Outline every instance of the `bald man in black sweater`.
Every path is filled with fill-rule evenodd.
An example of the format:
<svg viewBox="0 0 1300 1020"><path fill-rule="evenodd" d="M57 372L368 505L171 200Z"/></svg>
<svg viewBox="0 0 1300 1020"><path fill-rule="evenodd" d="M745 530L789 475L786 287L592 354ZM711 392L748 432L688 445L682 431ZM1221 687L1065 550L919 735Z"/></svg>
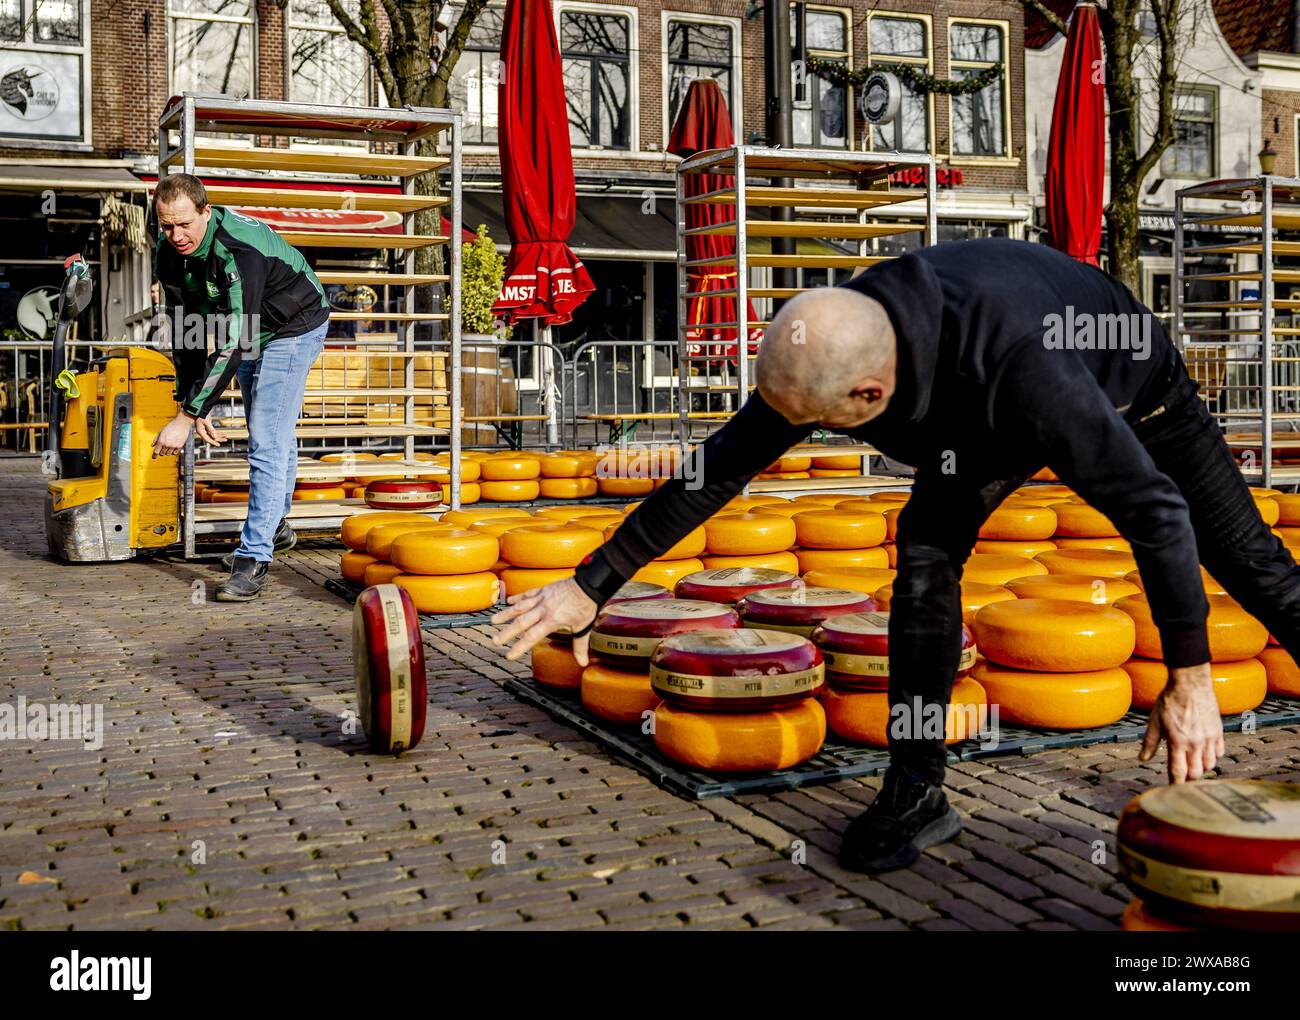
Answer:
<svg viewBox="0 0 1300 1020"><path fill-rule="evenodd" d="M1211 680L1201 564L1296 657L1300 652L1300 569L1262 520L1228 448L1160 322L1115 278L1039 244L993 239L939 245L878 265L843 286L807 292L786 303L767 331L757 363L757 391L734 418L699 448L697 468L663 486L568 580L512 598L496 640L518 657L553 630L572 630L581 662L594 613L632 574L718 510L758 473L818 427L845 433L916 469L913 493L898 521L898 567L890 609L890 706L948 704L961 643L960 577L982 523L1007 495L1045 465L1111 520L1133 547L1171 676L1152 713L1141 756L1148 761L1166 738L1171 782L1200 778L1223 753L1223 732ZM840 862L868 873L910 865L924 847L952 838L961 826L941 789L946 757L942 740L890 735L891 763L881 793L844 835Z"/></svg>

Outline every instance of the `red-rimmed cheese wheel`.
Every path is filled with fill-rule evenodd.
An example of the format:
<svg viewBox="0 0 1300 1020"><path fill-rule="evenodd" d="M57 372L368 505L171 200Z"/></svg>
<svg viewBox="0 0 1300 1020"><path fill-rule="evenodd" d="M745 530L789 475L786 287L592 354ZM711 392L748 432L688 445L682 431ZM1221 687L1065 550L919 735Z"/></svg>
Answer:
<svg viewBox="0 0 1300 1020"><path fill-rule="evenodd" d="M1218 927L1300 931L1300 789L1294 783L1253 780L1204 780L1150 789L1129 802L1120 815L1117 834L1120 874L1144 903L1173 920Z"/></svg>
<svg viewBox="0 0 1300 1020"><path fill-rule="evenodd" d="M844 740L879 747L888 747L888 731L891 718L888 692L834 686L827 684L817 696L826 712L828 728ZM954 683L948 704L942 713L945 744L953 744L988 732L987 725L989 717L988 699L980 684L968 676L960 676ZM932 727L936 735L939 716L935 715ZM924 734L927 721L923 715L920 725Z"/></svg>
<svg viewBox="0 0 1300 1020"><path fill-rule="evenodd" d="M1269 690L1268 675L1265 666L1259 659L1252 658L1231 662L1211 663L1213 690L1222 716L1235 715L1257 708L1265 698ZM1132 704L1135 709L1150 710L1167 683L1169 671L1163 662L1133 657L1121 666L1129 676L1132 684Z"/></svg>
<svg viewBox="0 0 1300 1020"><path fill-rule="evenodd" d="M793 767L814 756L820 750L825 738L827 717L815 698L805 698L795 704L767 711L727 713L693 711L662 702L654 711L654 738L656 746L664 755L688 767L715 772L736 773L770 772Z"/></svg>
<svg viewBox="0 0 1300 1020"><path fill-rule="evenodd" d="M651 688L648 674L644 669L626 670L601 662L595 662L584 669L581 681L581 699L584 707L595 716L615 725L624 726L639 725L645 720L646 714L655 710L661 699Z"/></svg>
<svg viewBox="0 0 1300 1020"><path fill-rule="evenodd" d="M556 689L576 690L580 688L582 675L584 667L579 665L572 651L571 639L564 641L549 639L541 642L532 649L531 658L532 675L540 683Z"/></svg>
<svg viewBox="0 0 1300 1020"><path fill-rule="evenodd" d="M367 505L373 508L383 510L405 509L414 510L425 509L437 506L443 502L441 484L431 481L417 480L413 481L373 481L366 485L364 497Z"/></svg>
<svg viewBox="0 0 1300 1020"><path fill-rule="evenodd" d="M647 670L650 657L662 639L674 634L706 630L736 629L742 625L739 616L733 608L719 603L674 598L665 600L640 600L606 605L597 616L591 632L590 650L622 668Z"/></svg>
<svg viewBox="0 0 1300 1020"><path fill-rule="evenodd" d="M725 603L734 603L755 591L794 586L798 580L795 574L781 571L746 567L726 567L696 572L681 579L675 587L676 598Z"/></svg>
<svg viewBox="0 0 1300 1020"><path fill-rule="evenodd" d="M821 654L810 641L797 635L776 631L744 629L671 635L661 641L650 660L651 686L661 697L680 706L705 711L763 711L812 696L825 682Z"/></svg>
<svg viewBox="0 0 1300 1020"><path fill-rule="evenodd" d="M376 752L398 754L417 745L423 736L427 704L426 677L422 635L416 608L408 594L396 585L382 584L362 591L354 604L353 623L354 676L361 722L372 749Z"/></svg>
<svg viewBox="0 0 1300 1020"><path fill-rule="evenodd" d="M826 620L812 633L812 639L821 651L825 662L827 683L840 686L882 691L889 687L889 662L888 641L889 613L876 611L837 615ZM970 629L962 625L962 648L957 671L959 676L974 667L977 652Z"/></svg>
<svg viewBox="0 0 1300 1020"><path fill-rule="evenodd" d="M746 627L784 631L808 637L819 624L829 617L850 613L875 611L880 608L874 598L854 590L816 587L799 585L789 588L766 589L749 594L736 605Z"/></svg>

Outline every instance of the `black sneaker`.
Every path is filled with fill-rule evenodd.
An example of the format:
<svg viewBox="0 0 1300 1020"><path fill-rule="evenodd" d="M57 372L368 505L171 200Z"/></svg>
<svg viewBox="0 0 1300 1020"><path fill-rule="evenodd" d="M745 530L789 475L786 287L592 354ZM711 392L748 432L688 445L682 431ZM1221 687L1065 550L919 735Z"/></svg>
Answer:
<svg viewBox="0 0 1300 1020"><path fill-rule="evenodd" d="M273 551L278 552L283 552L293 548L296 544L297 537L287 519L283 517L273 538ZM222 557L221 564L227 570L233 569L235 554L231 552Z"/></svg>
<svg viewBox="0 0 1300 1020"><path fill-rule="evenodd" d="M218 601L228 602L239 601L249 601L256 598L265 587L269 579L269 563L260 563L249 557L236 556L230 577L217 587L215 596Z"/></svg>
<svg viewBox="0 0 1300 1020"><path fill-rule="evenodd" d="M955 809L951 808L941 788L917 777L898 766L891 766L886 773L882 789L868 809L851 823L842 839L839 862L845 869L870 873L906 868L915 862L924 848L951 840L961 830L961 820Z"/></svg>

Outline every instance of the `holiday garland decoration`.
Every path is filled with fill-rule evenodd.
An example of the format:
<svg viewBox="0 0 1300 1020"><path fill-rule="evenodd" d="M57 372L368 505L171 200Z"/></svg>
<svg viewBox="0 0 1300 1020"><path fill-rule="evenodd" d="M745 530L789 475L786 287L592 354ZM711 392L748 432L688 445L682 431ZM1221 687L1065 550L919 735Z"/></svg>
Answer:
<svg viewBox="0 0 1300 1020"><path fill-rule="evenodd" d="M1002 63L997 63L982 70L971 78L959 80L939 78L909 64L871 66L855 71L849 69L846 65L835 61L810 56L806 63L808 72L836 85L861 87L870 75L879 71L891 73L914 92L922 94L933 93L952 95L972 94L999 80L1002 72Z"/></svg>

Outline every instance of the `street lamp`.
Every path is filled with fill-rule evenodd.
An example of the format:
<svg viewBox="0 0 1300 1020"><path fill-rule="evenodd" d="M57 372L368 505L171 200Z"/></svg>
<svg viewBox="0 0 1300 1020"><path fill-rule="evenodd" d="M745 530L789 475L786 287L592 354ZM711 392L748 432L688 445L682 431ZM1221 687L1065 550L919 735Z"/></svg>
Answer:
<svg viewBox="0 0 1300 1020"><path fill-rule="evenodd" d="M1278 154L1272 147L1270 142L1266 141L1257 155L1259 160L1260 167L1262 175L1271 175L1274 170L1276 159Z"/></svg>

